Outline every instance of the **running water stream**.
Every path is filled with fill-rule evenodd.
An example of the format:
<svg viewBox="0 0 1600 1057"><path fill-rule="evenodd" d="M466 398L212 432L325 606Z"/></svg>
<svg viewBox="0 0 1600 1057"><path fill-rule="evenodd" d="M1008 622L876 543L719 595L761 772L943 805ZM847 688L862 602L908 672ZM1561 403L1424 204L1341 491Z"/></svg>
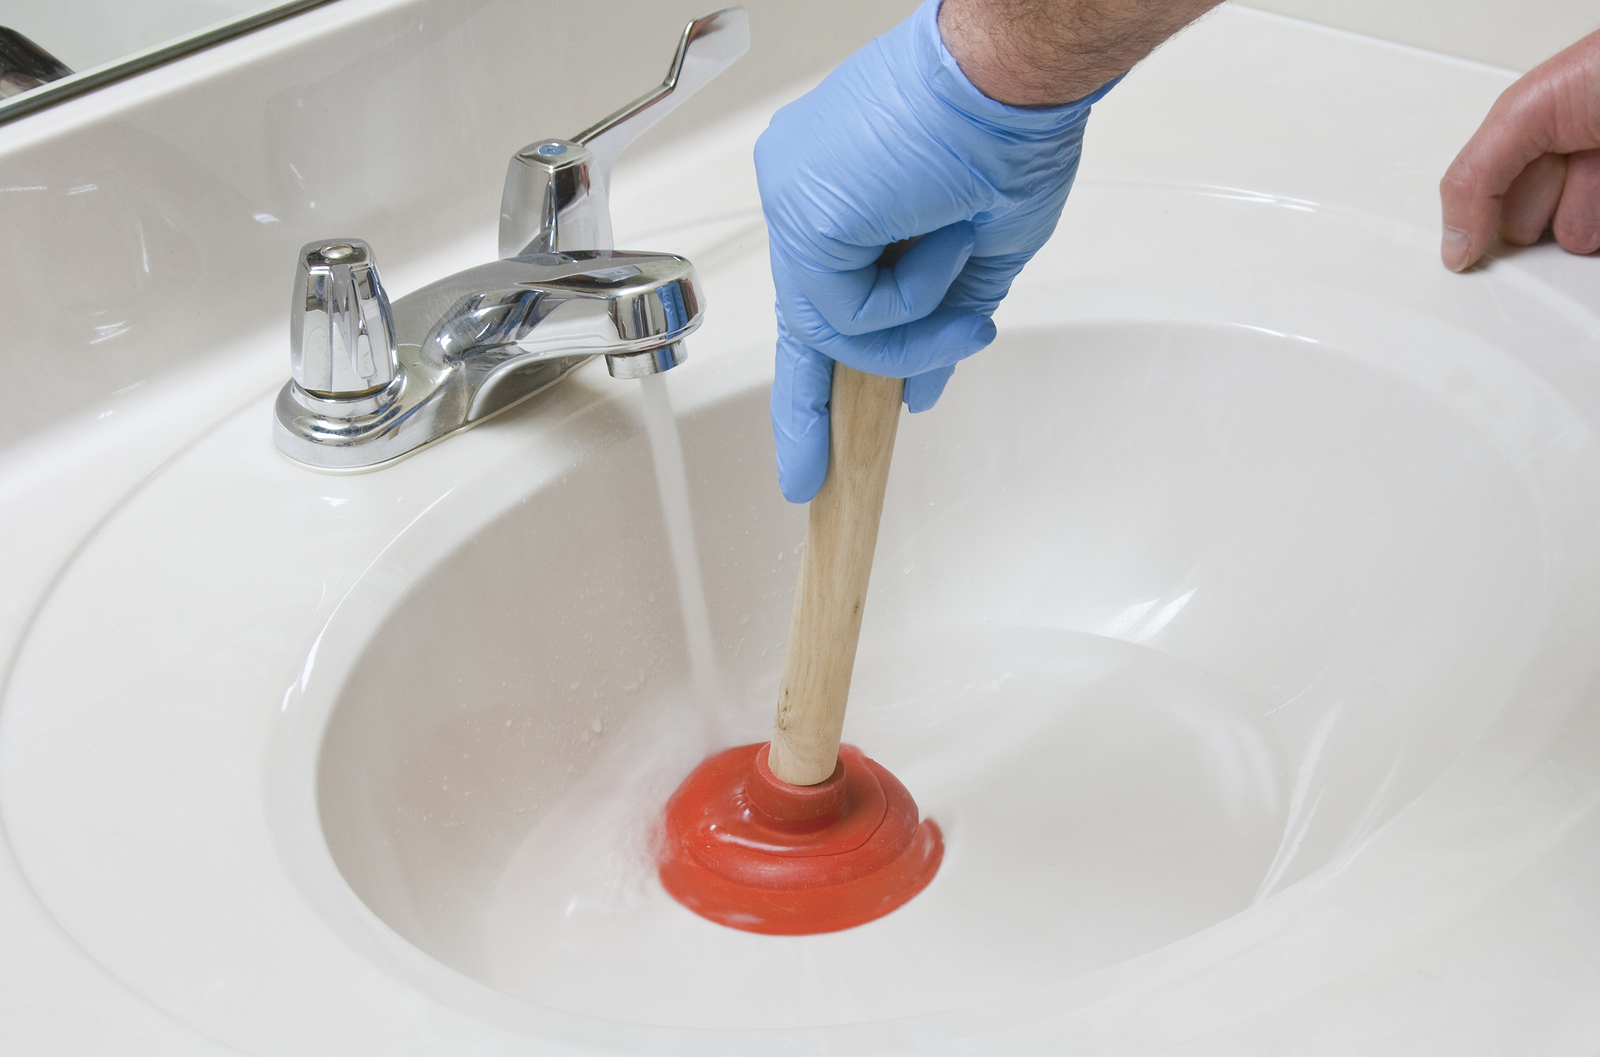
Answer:
<svg viewBox="0 0 1600 1057"><path fill-rule="evenodd" d="M675 571L691 675L691 688L701 717L707 752L724 744L722 693L697 549L680 438L664 373L657 373L640 379L643 418L650 447Z"/></svg>

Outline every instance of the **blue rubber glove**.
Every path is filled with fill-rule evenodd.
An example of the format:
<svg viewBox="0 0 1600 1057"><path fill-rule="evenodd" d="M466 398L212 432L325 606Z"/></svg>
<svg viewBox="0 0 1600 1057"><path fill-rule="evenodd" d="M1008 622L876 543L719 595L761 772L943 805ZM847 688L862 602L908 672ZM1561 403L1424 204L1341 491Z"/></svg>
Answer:
<svg viewBox="0 0 1600 1057"><path fill-rule="evenodd" d="M991 100L969 82L942 42L937 23L939 0L926 0L911 18L856 52L807 95L778 111L755 147L756 168L769 232L778 317L777 365L771 403L781 489L790 502L809 502L826 476L829 442L828 406L834 360L873 374L907 378L904 400L913 413L936 403L957 362L992 343L996 331L990 317L1019 271L1052 234L1075 175L1089 109L1112 85L1074 103L1052 108L1020 109ZM876 265L887 244L922 235L892 268Z"/></svg>

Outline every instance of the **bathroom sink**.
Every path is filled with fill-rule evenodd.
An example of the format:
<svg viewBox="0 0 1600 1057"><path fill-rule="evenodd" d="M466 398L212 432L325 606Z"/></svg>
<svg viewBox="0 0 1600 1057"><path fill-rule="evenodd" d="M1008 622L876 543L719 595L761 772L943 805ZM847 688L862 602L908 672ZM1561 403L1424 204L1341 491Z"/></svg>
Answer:
<svg viewBox="0 0 1600 1057"><path fill-rule="evenodd" d="M710 303L686 365L665 375L679 420L718 664L719 699L695 692L636 383L611 380L597 361L508 414L375 474L307 473L271 449L267 393L194 440L107 516L57 581L20 646L0 720L0 806L7 835L40 901L84 950L136 993L207 1036L254 1054L891 1052L1280 1053L1311 1037L1337 1052L1408 1053L1444 1040L1458 1053L1576 1052L1600 1030L1592 898L1600 823L1594 640L1600 629L1599 317L1563 292L1542 249L1457 277L1436 266L1436 233L1401 210L1221 186L1180 171L1093 169L1091 153L1060 230L1004 304L997 344L960 368L937 409L902 419L845 736L899 775L946 834L947 860L926 892L877 923L822 937L767 937L719 928L671 902L653 877L656 811L709 746L761 739L770 722L805 516L776 493L766 412L772 334L762 226L748 187L642 239L695 259ZM1228 16L1203 47L1288 31L1281 23ZM748 149L749 122L706 134L728 154Z"/></svg>
<svg viewBox="0 0 1600 1057"><path fill-rule="evenodd" d="M918 1033L1000 1014L1012 1031L1117 980L1121 1002L1156 1002L1175 964L1208 978L1263 970L1302 929L1394 915L1298 962L1293 977L1372 963L1474 908L1513 864L1462 874L1462 817L1504 796L1503 755L1573 714L1593 669L1565 645L1600 622L1600 448L1581 416L1532 370L1470 326L1484 287L1536 313L1538 294L1487 276L1446 285L1425 268L1427 241L1336 214L1194 188L1083 183L1069 230L1019 285L995 347L962 367L940 408L902 424L846 736L894 768L948 833L949 861L927 893L883 921L835 935L781 939L727 931L678 908L652 879L653 812L707 746L684 658L683 631L636 392L590 368L522 413L376 475L311 476L262 449L254 404L176 461L103 527L41 612L8 703L7 828L46 900L102 960L176 1002L223 963L222 991L337 995L390 977L458 1010L549 1038L591 1022L635 1045L663 1024L682 1045L718 1053L705 1029L801 1029L853 1039L890 1020ZM775 495L765 414L766 344L722 329L706 335L704 361L673 376L724 692L716 717L723 741L758 739L769 722L804 518ZM1209 255L1210 275L1151 274L1119 235L1130 218L1177 215L1196 248L1246 230L1253 250ZM737 301L761 257L756 243L706 273L714 297ZM1326 282L1341 247L1380 237L1389 247L1356 281ZM264 803L268 826L251 834L229 824L229 792ZM1548 842L1568 822L1528 811L1517 839ZM160 956L179 930L210 956ZM748 213L722 221L736 243L759 221ZM90 641L99 663L61 670Z"/></svg>
<svg viewBox="0 0 1600 1057"><path fill-rule="evenodd" d="M794 1027L910 1016L1003 997L1107 967L1205 931L1311 876L1330 873L1437 780L1507 707L1565 602L1546 580L1557 553L1543 484L1526 459L1574 425L1547 393L1490 361L1431 376L1452 336L1373 315L1345 334L1311 303L1294 312L1294 332L1217 321L1119 320L1016 329L966 369L940 411L903 424L847 732L905 779L948 834L950 858L928 892L884 921L835 935L779 940L715 927L677 906L653 880L651 829L664 798L707 749L682 659L680 620L643 437L527 496L422 572L375 622L339 631L339 642L360 643L329 712L318 768L318 815L336 865L362 902L398 933L459 972L526 1000L599 1017L698 1027ZM727 696L726 743L761 740L770 725L802 523L770 497L764 390L753 385L697 407L684 432ZM1549 472L1600 483L1600 450L1586 443L1557 457ZM1511 389L1513 410L1471 408L1471 400ZM1567 544L1593 555L1577 523Z"/></svg>

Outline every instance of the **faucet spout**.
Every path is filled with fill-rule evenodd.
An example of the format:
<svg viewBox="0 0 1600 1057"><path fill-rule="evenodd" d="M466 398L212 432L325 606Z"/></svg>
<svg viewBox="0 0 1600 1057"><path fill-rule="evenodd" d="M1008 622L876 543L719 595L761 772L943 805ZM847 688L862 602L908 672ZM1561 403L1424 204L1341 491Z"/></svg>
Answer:
<svg viewBox="0 0 1600 1057"><path fill-rule="evenodd" d="M459 373L467 402L465 422L474 422L534 393L552 373L562 374L595 355L604 355L613 377L639 377L672 367L684 359L681 342L703 319L702 301L693 267L686 259L668 254L595 251L561 253L533 252L471 268L409 295L395 306L397 343L418 345L422 360Z"/></svg>
<svg viewBox="0 0 1600 1057"><path fill-rule="evenodd" d="M683 341L703 319L703 300L692 263L672 254L590 250L563 253L530 252L461 271L380 308L393 322L394 344L401 372L385 390L340 397L309 390L291 380L277 401L275 435L280 450L296 461L331 473L374 469L492 416L548 388L596 355L605 356L613 377L636 378L670 368L685 359ZM375 276L376 264L369 247L359 246ZM319 244L311 244L301 256L314 255Z"/></svg>

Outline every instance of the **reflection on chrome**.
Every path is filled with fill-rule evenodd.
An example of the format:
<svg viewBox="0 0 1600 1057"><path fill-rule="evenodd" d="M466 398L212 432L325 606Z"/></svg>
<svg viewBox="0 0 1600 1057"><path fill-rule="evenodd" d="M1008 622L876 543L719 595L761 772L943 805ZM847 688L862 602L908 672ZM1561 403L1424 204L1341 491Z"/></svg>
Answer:
<svg viewBox="0 0 1600 1057"><path fill-rule="evenodd" d="M43 85L72 75L74 71L27 37L17 31L0 25L0 100L30 91Z"/></svg>

